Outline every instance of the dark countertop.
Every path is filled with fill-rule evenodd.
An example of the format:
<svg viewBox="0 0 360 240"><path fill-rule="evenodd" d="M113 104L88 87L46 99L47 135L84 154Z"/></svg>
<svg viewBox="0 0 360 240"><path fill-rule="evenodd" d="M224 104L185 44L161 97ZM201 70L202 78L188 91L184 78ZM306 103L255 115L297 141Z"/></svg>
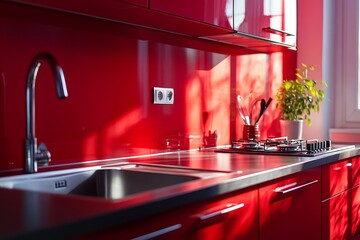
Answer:
<svg viewBox="0 0 360 240"><path fill-rule="evenodd" d="M103 229L118 224L138 219L184 205L234 191L242 189L291 174L340 160L360 155L360 149L355 147L311 157L282 156L228 153L218 153L213 150L191 151L183 151L166 154L161 154L133 159L127 161L184 167L227 172L222 176L206 179L201 179L169 187L138 194L117 200L106 200L90 197L70 196L0 188L0 211L2 216L0 222L0 239L32 238L41 239L61 239L75 235ZM120 159L106 163L120 163L125 161Z"/></svg>

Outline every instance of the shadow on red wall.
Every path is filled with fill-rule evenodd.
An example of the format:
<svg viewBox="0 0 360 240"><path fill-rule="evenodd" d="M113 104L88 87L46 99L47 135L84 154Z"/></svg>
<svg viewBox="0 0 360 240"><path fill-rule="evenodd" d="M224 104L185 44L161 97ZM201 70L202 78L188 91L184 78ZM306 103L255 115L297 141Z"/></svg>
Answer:
<svg viewBox="0 0 360 240"><path fill-rule="evenodd" d="M25 91L27 70L31 60L38 52L46 51L52 53L63 68L68 87L69 97L61 101L56 99L54 83L48 67L45 63L39 71L36 83L36 135L39 143L45 142L52 154L52 165L81 162L98 159L123 157L182 149L198 148L204 145L203 137L216 132L215 145L229 144L232 139L240 137L238 132L241 127L233 104L236 92L256 91L259 96L272 97L282 78L282 67L283 55L258 53L242 48L195 39L58 12L53 12L25 6L1 3L0 12L0 30L2 34L0 65L1 132L0 143L0 171L23 169L23 140L25 136ZM175 101L173 105L156 105L152 103L152 90L154 86L175 88ZM262 123L262 136L277 134L273 122L278 117L273 103Z"/></svg>

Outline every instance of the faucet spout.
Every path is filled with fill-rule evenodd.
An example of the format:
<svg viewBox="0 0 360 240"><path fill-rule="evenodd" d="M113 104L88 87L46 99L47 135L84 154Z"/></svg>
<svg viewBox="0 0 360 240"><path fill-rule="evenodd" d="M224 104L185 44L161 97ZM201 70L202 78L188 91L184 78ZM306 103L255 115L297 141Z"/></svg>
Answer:
<svg viewBox="0 0 360 240"><path fill-rule="evenodd" d="M25 173L32 173L37 172L37 164L49 164L51 156L44 143L37 150L37 141L35 135L35 86L37 74L40 67L43 62L48 62L52 72L55 82L58 98L62 99L68 97L67 87L63 71L62 69L53 56L48 53L40 53L34 57L31 63L28 71L26 91L26 107L27 129L26 137L25 142Z"/></svg>

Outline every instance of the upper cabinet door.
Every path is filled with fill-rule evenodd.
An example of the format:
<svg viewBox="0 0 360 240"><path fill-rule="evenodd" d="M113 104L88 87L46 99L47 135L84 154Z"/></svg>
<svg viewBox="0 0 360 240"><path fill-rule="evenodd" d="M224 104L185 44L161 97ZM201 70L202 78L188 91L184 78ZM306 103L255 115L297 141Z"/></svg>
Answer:
<svg viewBox="0 0 360 240"><path fill-rule="evenodd" d="M233 25L233 0L184 0L180 1L162 0L150 0L150 8L156 10L191 19L198 21L207 23L229 29L232 29Z"/></svg>
<svg viewBox="0 0 360 240"><path fill-rule="evenodd" d="M120 0L118 1L130 3L136 5L146 7L148 7L148 0Z"/></svg>
<svg viewBox="0 0 360 240"><path fill-rule="evenodd" d="M240 32L248 34L293 46L296 47L297 7L297 0L234 0L234 29Z"/></svg>

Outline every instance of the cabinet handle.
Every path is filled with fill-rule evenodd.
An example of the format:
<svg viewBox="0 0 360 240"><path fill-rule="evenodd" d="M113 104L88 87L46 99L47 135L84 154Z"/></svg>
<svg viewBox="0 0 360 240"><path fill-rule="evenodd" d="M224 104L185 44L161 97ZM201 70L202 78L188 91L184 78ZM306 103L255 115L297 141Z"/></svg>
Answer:
<svg viewBox="0 0 360 240"><path fill-rule="evenodd" d="M202 221L204 221L217 216L231 212L241 208L244 207L244 203L239 203L241 204L229 204L228 203L227 208L222 209L222 210L211 213L204 215L203 215L198 218Z"/></svg>
<svg viewBox="0 0 360 240"><path fill-rule="evenodd" d="M177 224L170 226L147 234L131 239L134 240L145 240L157 237L165 234L176 230L181 228L183 226L180 224Z"/></svg>
<svg viewBox="0 0 360 240"><path fill-rule="evenodd" d="M274 190L275 192L284 194L300 189L310 185L314 184L318 182L318 180L316 180L300 185L290 188L284 190L283 191L284 187L279 187ZM295 184L296 186L296 183Z"/></svg>
<svg viewBox="0 0 360 240"><path fill-rule="evenodd" d="M284 35L287 36L295 36L294 34L281 30L269 27L264 27L266 28L262 28L262 30L268 32L284 36Z"/></svg>

